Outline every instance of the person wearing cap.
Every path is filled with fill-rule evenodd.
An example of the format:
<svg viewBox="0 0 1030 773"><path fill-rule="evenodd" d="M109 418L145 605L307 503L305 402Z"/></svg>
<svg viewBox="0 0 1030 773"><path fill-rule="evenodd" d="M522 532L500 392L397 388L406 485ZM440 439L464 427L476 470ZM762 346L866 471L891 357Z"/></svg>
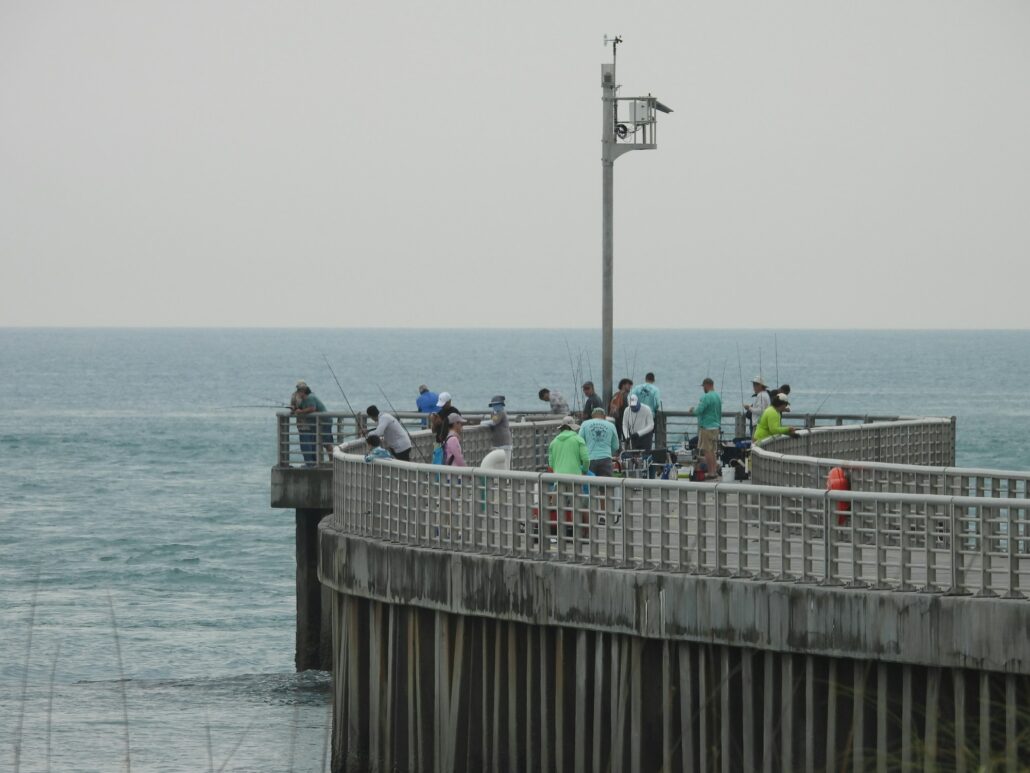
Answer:
<svg viewBox="0 0 1030 773"><path fill-rule="evenodd" d="M691 407L687 413L697 416L698 424L698 447L703 457L711 477L720 477L716 464L722 415L722 404L720 395L714 390L714 380L707 376L702 382L703 394L696 408Z"/></svg>
<svg viewBox="0 0 1030 773"><path fill-rule="evenodd" d="M426 415L434 413L437 409L436 405L438 398L438 394L430 390L426 384L421 384L418 389L419 394L416 400L416 407L418 412ZM428 427L428 419L424 416L421 420L421 427Z"/></svg>
<svg viewBox="0 0 1030 773"><path fill-rule="evenodd" d="M549 443L548 454L548 464L554 473L561 474L584 475L589 470L590 462L585 441L578 433L580 428L572 416L565 416L562 420L558 435Z"/></svg>
<svg viewBox="0 0 1030 773"><path fill-rule="evenodd" d="M781 395L788 399L791 392L791 388L789 384L784 384L775 389L769 390L770 402L778 395ZM787 408L787 412L789 412L790 408Z"/></svg>
<svg viewBox="0 0 1030 773"><path fill-rule="evenodd" d="M409 462L412 445L410 437L400 421L390 413L381 413L376 405L370 405L366 410L367 416L376 422L376 428L367 433L371 437L378 437L382 439L386 446L396 459Z"/></svg>
<svg viewBox="0 0 1030 773"><path fill-rule="evenodd" d="M436 404L436 413L430 417L431 426L434 430L436 441L442 445L446 440L449 429L448 421L449 416L456 413L460 415L460 411L452 404L452 398L449 392L440 392Z"/></svg>
<svg viewBox="0 0 1030 773"><path fill-rule="evenodd" d="M541 401L548 402L550 407L550 413L558 415L565 415L569 413L569 407L562 394L557 390L552 390L548 388L541 388L538 393L538 397Z"/></svg>
<svg viewBox="0 0 1030 773"><path fill-rule="evenodd" d="M505 465L502 469L511 469L513 442L508 416L505 407L505 397L501 395L496 395L491 398L489 405L491 411L490 415L482 421L481 425L490 427L492 449L501 449L505 455Z"/></svg>
<svg viewBox="0 0 1030 773"><path fill-rule="evenodd" d="M758 375L753 380L753 388L754 394L750 404L743 404L745 415L751 420L753 426L757 426L765 410L771 405L771 398L767 390L767 387L762 376Z"/></svg>
<svg viewBox="0 0 1030 773"><path fill-rule="evenodd" d="M327 409L320 399L316 397L304 381L298 381L295 395L300 396L300 400L291 410L296 419L301 449L306 466L311 467L315 466L317 456L316 437L319 422L316 417L309 415L316 413L325 413ZM327 452L331 457L333 440L332 436L331 421L327 419L322 421L321 438Z"/></svg>
<svg viewBox="0 0 1030 773"><path fill-rule="evenodd" d="M582 384L582 389L584 397L584 408L582 414L583 420L590 420L595 409L600 408L604 414L602 400L596 393L594 385L592 381L588 381Z"/></svg>
<svg viewBox="0 0 1030 773"><path fill-rule="evenodd" d="M781 414L789 408L789 402L783 394L779 394L761 416L753 437L753 443L758 443L770 437L778 435L795 435L796 428L783 426L781 422Z"/></svg>
<svg viewBox="0 0 1030 773"><path fill-rule="evenodd" d="M642 403L637 395L630 394L628 400L628 407L623 416L623 436L629 441L631 449L638 450L651 451L655 427L653 414L650 408Z"/></svg>
<svg viewBox="0 0 1030 773"><path fill-rule="evenodd" d="M466 467L461 445L461 436L462 428L466 421L460 413L454 412L447 416L448 433L443 445L443 464L449 466Z"/></svg>
<svg viewBox="0 0 1030 773"><path fill-rule="evenodd" d="M301 390L307 387L306 382L302 380L297 382L294 393L292 393L289 403L290 410L292 411L299 407L305 395Z"/></svg>
<svg viewBox="0 0 1030 773"><path fill-rule="evenodd" d="M589 462L589 470L598 476L610 477L612 473L612 458L619 452L619 441L617 432L614 424L606 419L604 408L599 405L592 409L592 417L583 423L578 432L586 444Z"/></svg>

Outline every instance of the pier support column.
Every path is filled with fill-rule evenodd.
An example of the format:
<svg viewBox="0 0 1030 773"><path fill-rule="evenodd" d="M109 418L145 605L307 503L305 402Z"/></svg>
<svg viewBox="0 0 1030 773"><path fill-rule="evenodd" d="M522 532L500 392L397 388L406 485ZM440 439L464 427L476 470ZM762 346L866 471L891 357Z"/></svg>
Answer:
<svg viewBox="0 0 1030 773"><path fill-rule="evenodd" d="M329 618L331 607L323 605L323 591L318 578L318 524L332 510L317 508L297 508L296 512L296 640L295 663L297 671L313 669L329 670L331 666L331 626ZM326 618L323 625L323 607Z"/></svg>

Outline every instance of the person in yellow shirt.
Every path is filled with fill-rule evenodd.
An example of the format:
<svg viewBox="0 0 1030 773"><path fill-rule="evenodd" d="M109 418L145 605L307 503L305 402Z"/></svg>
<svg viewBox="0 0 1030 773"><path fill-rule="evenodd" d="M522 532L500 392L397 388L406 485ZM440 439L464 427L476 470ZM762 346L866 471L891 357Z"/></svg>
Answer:
<svg viewBox="0 0 1030 773"><path fill-rule="evenodd" d="M763 412L754 433L753 443L758 443L775 435L795 435L796 429L792 427L786 427L781 424L781 415L789 408L789 402L783 394L778 394L773 400L771 405Z"/></svg>

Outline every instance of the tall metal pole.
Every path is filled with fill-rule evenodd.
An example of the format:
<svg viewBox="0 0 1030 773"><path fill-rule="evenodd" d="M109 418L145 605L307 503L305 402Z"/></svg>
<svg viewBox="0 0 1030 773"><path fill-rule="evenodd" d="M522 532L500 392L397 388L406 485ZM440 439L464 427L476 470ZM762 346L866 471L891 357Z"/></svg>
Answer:
<svg viewBox="0 0 1030 773"><path fill-rule="evenodd" d="M616 86L615 71L615 53L618 40L613 41L613 60L610 65L602 64L603 114L602 145L602 393L606 407L610 401L613 391L613 180L615 153Z"/></svg>

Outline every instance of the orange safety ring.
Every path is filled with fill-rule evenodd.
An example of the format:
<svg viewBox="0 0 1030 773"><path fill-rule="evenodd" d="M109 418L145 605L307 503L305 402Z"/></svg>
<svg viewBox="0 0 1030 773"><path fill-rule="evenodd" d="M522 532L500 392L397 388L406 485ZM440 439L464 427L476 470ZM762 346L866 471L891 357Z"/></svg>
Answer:
<svg viewBox="0 0 1030 773"><path fill-rule="evenodd" d="M831 469L827 475L826 484L827 490L850 491L851 489L849 476L843 468L838 466ZM847 521L847 515L843 514L851 511L851 502L841 500L836 503L836 509L838 512L838 525L846 525Z"/></svg>

